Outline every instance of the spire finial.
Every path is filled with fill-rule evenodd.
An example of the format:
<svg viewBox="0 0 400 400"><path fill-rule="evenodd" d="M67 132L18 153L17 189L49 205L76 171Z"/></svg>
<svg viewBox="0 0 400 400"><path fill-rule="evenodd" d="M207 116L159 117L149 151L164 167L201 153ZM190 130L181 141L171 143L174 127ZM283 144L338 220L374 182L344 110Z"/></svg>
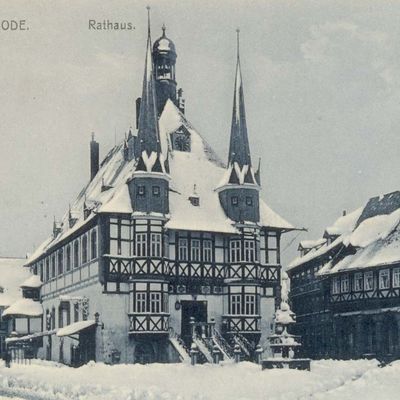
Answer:
<svg viewBox="0 0 400 400"><path fill-rule="evenodd" d="M162 28L163 33L163 37L167 36L166 35L165 31L166 33L166 28L165 23L163 23Z"/></svg>
<svg viewBox="0 0 400 400"><path fill-rule="evenodd" d="M237 58L239 58L239 52L240 36L240 29L238 28L236 29L237 37Z"/></svg>
<svg viewBox="0 0 400 400"><path fill-rule="evenodd" d="M146 7L148 14L148 36L150 36L150 9L151 9L149 5Z"/></svg>

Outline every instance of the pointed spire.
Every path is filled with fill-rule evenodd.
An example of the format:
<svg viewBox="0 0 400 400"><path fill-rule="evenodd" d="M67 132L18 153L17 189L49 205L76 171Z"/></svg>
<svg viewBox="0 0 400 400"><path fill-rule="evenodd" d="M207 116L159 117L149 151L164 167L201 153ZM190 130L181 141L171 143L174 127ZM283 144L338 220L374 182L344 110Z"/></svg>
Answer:
<svg viewBox="0 0 400 400"><path fill-rule="evenodd" d="M165 34L166 30L166 27L164 22L162 28L163 35L162 33L162 37L166 37L166 32Z"/></svg>
<svg viewBox="0 0 400 400"><path fill-rule="evenodd" d="M158 127L157 110L155 94L155 83L153 71L152 46L151 43L150 20L150 8L148 5L148 33L144 74L143 83L143 88L140 108L138 130L138 143L136 157L140 156L145 151L149 157L152 152L160 153L161 151L159 132Z"/></svg>
<svg viewBox="0 0 400 400"><path fill-rule="evenodd" d="M235 82L233 108L229 153L228 164L230 165L237 162L240 167L246 165L251 166L251 159L249 145L246 122L244 99L242 78L240 65L239 42L239 29L237 29L237 60Z"/></svg>

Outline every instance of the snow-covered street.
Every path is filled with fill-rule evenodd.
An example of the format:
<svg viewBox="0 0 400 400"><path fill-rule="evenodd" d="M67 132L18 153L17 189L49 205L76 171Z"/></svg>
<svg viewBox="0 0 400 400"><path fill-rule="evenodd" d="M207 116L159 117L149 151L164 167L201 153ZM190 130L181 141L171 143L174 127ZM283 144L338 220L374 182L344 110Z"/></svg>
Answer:
<svg viewBox="0 0 400 400"><path fill-rule="evenodd" d="M353 399L397 399L400 388L398 377L400 373L400 362L380 369L376 361L313 361L311 372L291 370L262 370L258 365L245 362L239 364L191 366L182 364L125 365L111 366L93 363L76 369L49 362L34 361L32 365L13 364L10 370L2 364L0 368L0 395L30 399L105 399L129 399L133 400L152 399L172 400L245 399L286 399Z"/></svg>

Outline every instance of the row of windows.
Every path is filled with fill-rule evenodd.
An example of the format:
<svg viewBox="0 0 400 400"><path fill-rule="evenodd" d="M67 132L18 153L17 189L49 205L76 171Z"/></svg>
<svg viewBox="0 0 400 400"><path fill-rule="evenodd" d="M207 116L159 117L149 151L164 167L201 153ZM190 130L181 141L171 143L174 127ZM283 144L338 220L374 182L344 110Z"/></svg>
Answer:
<svg viewBox="0 0 400 400"><path fill-rule="evenodd" d="M133 309L135 313L168 313L168 294L160 292L155 292L139 291L135 293Z"/></svg>
<svg viewBox="0 0 400 400"><path fill-rule="evenodd" d="M73 268L76 268L85 263L98 257L98 241L96 227L89 232L83 235L65 246L54 252L43 260L33 266L33 274L39 274L43 283L57 276L69 271Z"/></svg>
<svg viewBox="0 0 400 400"><path fill-rule="evenodd" d="M58 319L56 313L56 308L52 307L51 311L48 309L46 309L46 317L44 321L44 330L53 330L57 328L61 328L71 324L71 312L70 305L69 303L62 306L58 307ZM77 302L73 304L73 322L77 322L81 320L86 321L88 318L88 313L86 308L79 306L81 305ZM56 325L57 320L58 324Z"/></svg>
<svg viewBox="0 0 400 400"><path fill-rule="evenodd" d="M207 239L202 241L199 239L190 239L190 257L189 254L189 240L186 238L180 238L178 241L178 256L180 260L185 261L190 259L192 261L196 261L211 262L213 258L212 245L212 241Z"/></svg>
<svg viewBox="0 0 400 400"><path fill-rule="evenodd" d="M230 297L230 314L235 315L257 315L256 298L256 294L231 294Z"/></svg>
<svg viewBox="0 0 400 400"><path fill-rule="evenodd" d="M238 206L239 204L239 200L238 196L232 196L231 199L231 205L234 206ZM248 206L252 206L253 204L253 197L249 196L246 196L245 200L245 204Z"/></svg>
<svg viewBox="0 0 400 400"><path fill-rule="evenodd" d="M140 185L138 187L137 195L142 197L146 196L146 186ZM161 192L160 186L153 186L151 187L153 195L153 196L157 196L156 197L160 196Z"/></svg>
<svg viewBox="0 0 400 400"><path fill-rule="evenodd" d="M373 272L369 271L363 273L359 272L353 274L353 281L352 288L354 292L375 290L376 286L380 289L389 289L392 282L392 287L396 288L400 288L400 268L394 268L391 273L391 269L383 269L378 272L378 284L376 285ZM350 291L350 274L345 274L343 275L334 277L332 281L332 294L346 293Z"/></svg>
<svg viewBox="0 0 400 400"><path fill-rule="evenodd" d="M229 250L230 257L230 262L253 262L258 260L256 249L255 242L254 240L247 240L247 239L243 241L238 239L239 240L230 240L230 252Z"/></svg>

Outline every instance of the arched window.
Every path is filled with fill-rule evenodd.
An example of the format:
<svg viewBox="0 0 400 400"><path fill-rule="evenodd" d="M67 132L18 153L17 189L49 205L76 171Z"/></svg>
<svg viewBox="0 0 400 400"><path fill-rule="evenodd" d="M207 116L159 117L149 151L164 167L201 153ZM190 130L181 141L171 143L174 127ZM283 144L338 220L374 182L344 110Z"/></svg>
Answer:
<svg viewBox="0 0 400 400"><path fill-rule="evenodd" d="M71 247L72 246L68 245L66 251L66 271L70 271L71 269Z"/></svg>
<svg viewBox="0 0 400 400"><path fill-rule="evenodd" d="M58 253L58 275L61 275L63 272L63 268L64 254L63 249L60 249Z"/></svg>
<svg viewBox="0 0 400 400"><path fill-rule="evenodd" d="M88 242L87 235L84 235L82 239L82 264L86 263L88 260Z"/></svg>
<svg viewBox="0 0 400 400"><path fill-rule="evenodd" d="M97 231L95 230L93 230L91 234L91 258L93 259L97 258Z"/></svg>
<svg viewBox="0 0 400 400"><path fill-rule="evenodd" d="M79 242L77 239L74 243L74 268L75 268L79 267Z"/></svg>

